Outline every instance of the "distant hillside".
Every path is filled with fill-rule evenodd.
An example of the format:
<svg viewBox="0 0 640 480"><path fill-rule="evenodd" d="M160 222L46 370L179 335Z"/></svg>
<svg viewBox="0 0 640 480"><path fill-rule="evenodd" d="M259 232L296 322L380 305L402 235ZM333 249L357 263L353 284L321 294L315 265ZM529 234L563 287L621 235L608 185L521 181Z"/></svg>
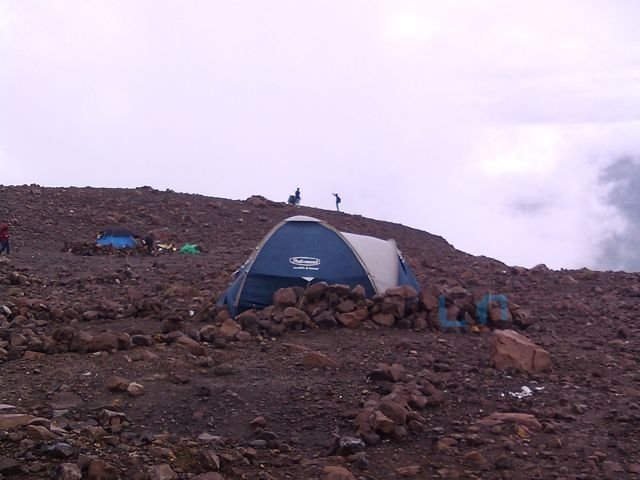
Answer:
<svg viewBox="0 0 640 480"><path fill-rule="evenodd" d="M160 191L147 187L128 189L82 187L52 188L33 186L0 186L0 195L5 216L11 221L14 251L30 252L41 249L59 250L68 242L92 241L101 229L113 226L126 226L143 235L149 231L165 231L178 243L193 242L201 244L210 253L224 257L228 262L227 268L233 270L242 263L265 234L277 223L292 215L308 215L324 220L342 231L394 239L409 261L420 281L425 282L432 276L440 277L444 270L450 275L463 270L471 261L492 268L507 268L501 263L491 259L473 257L455 249L441 237L398 224L342 213L303 206L294 207L282 202L274 202L257 196L241 201L168 191Z"/></svg>

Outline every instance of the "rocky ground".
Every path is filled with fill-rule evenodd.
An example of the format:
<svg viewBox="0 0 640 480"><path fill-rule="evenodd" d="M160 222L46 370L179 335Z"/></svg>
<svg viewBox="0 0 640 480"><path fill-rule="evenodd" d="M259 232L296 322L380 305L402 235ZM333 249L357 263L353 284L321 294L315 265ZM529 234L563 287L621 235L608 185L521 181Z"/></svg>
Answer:
<svg viewBox="0 0 640 480"><path fill-rule="evenodd" d="M143 189L0 187L0 202L12 226L12 255L0 257L0 478L35 479L278 479L377 480L402 478L619 479L640 477L640 384L637 310L640 302L640 275L620 272L552 271L543 266L527 269L459 252L441 238L396 224L306 207L297 208L256 197L237 201ZM419 295L404 288L372 301L339 286L321 286L314 292L282 291L274 308L233 318L211 304L259 241L277 222L296 213L319 217L343 231L396 239L424 288ZM120 224L144 234L152 229L163 243L198 243L205 249L201 255L98 252L88 246L99 230ZM486 323L478 306L485 294L502 295L507 304L489 301ZM446 326L439 320L438 297L446 298Z"/></svg>

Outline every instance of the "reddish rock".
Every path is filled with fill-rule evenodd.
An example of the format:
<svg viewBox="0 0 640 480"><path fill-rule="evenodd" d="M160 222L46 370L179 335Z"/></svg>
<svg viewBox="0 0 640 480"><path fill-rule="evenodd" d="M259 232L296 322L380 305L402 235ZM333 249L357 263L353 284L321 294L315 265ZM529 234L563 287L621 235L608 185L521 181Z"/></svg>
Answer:
<svg viewBox="0 0 640 480"><path fill-rule="evenodd" d="M35 416L24 414L0 414L0 430L6 430L14 428L19 426L23 426L28 424L36 418Z"/></svg>
<svg viewBox="0 0 640 480"><path fill-rule="evenodd" d="M195 480L225 480L225 479L220 473L214 472L209 472L205 473L199 474L192 478Z"/></svg>
<svg viewBox="0 0 640 480"><path fill-rule="evenodd" d="M507 423L512 423L522 425L533 431L538 431L542 430L542 426L535 416L530 414L507 412L503 413L499 412L494 413L476 422L482 425L491 427Z"/></svg>
<svg viewBox="0 0 640 480"><path fill-rule="evenodd" d="M368 318L368 308L363 308L356 310L349 313L343 313L336 315L336 319L343 325L348 328L357 328L361 326L364 321Z"/></svg>
<svg viewBox="0 0 640 480"><path fill-rule="evenodd" d="M273 295L273 304L282 308L293 306L297 305L297 296L293 288L287 287L289 288L283 288L276 290Z"/></svg>
<svg viewBox="0 0 640 480"><path fill-rule="evenodd" d="M110 464L100 460L96 459L92 459L89 464L86 476L86 480L117 480L121 478L121 472L117 468Z"/></svg>
<svg viewBox="0 0 640 480"><path fill-rule="evenodd" d="M334 368L338 366L336 362L332 359L326 355L319 352L311 351L305 353L303 359L303 365L307 367L318 368Z"/></svg>
<svg viewBox="0 0 640 480"><path fill-rule="evenodd" d="M437 441L436 446L436 450L440 452L448 451L449 450L457 445L457 440L451 437L445 437Z"/></svg>
<svg viewBox="0 0 640 480"><path fill-rule="evenodd" d="M338 305L336 307L336 311L343 314L346 313L352 312L356 309L356 305L354 301L350 299L346 299Z"/></svg>
<svg viewBox="0 0 640 480"><path fill-rule="evenodd" d="M35 425L27 425L26 430L28 438L38 441L42 441L51 440L55 438L55 436L50 430L43 426Z"/></svg>
<svg viewBox="0 0 640 480"><path fill-rule="evenodd" d="M383 326L391 327L395 324L395 320L396 320L394 315L390 313L384 313L380 312L372 315L372 320L377 324Z"/></svg>
<svg viewBox="0 0 640 480"><path fill-rule="evenodd" d="M88 348L88 352L95 352L102 351L113 352L118 351L119 345L118 336L111 332L103 332L105 333L100 333L94 336L90 342Z"/></svg>
<svg viewBox="0 0 640 480"><path fill-rule="evenodd" d="M240 325L232 319L226 319L222 324L219 329L219 333L223 338L230 339L234 338L241 330Z"/></svg>
<svg viewBox="0 0 640 480"><path fill-rule="evenodd" d="M384 380L394 382L398 382L402 380L406 375L406 371L403 365L397 364L387 365L389 364L379 363L374 371L369 375L370 379L375 380Z"/></svg>
<svg viewBox="0 0 640 480"><path fill-rule="evenodd" d="M412 465L410 466L402 467L395 469L396 476L403 478L409 478L417 476L420 473L421 469L420 465Z"/></svg>
<svg viewBox="0 0 640 480"><path fill-rule="evenodd" d="M82 480L82 472L79 466L75 464L69 463L62 463L55 468L54 475L55 480Z"/></svg>
<svg viewBox="0 0 640 480"><path fill-rule="evenodd" d="M396 318L403 318L405 314L406 300L401 296L397 296L386 296L383 301L381 306L381 310L383 314L388 314L392 315Z"/></svg>
<svg viewBox="0 0 640 480"><path fill-rule="evenodd" d="M419 300L422 305L426 309L430 311L437 310L439 306L439 302L438 297L429 292L425 290L421 292L419 296Z"/></svg>
<svg viewBox="0 0 640 480"><path fill-rule="evenodd" d="M202 340L209 343L213 343L215 340L215 338L217 331L216 327L213 325L204 325L199 331L199 335Z"/></svg>
<svg viewBox="0 0 640 480"><path fill-rule="evenodd" d="M258 416L252 420L249 424L251 426L255 428L259 427L260 428L264 428L267 426L267 422L264 416Z"/></svg>
<svg viewBox="0 0 640 480"><path fill-rule="evenodd" d="M413 318L412 323L412 328L417 331L422 331L427 329L429 325L425 312L420 312Z"/></svg>
<svg viewBox="0 0 640 480"><path fill-rule="evenodd" d="M333 328L337 326L337 322L335 317L332 311L328 310L323 310L318 312L314 312L312 319L315 325L323 329L328 329Z"/></svg>
<svg viewBox="0 0 640 480"><path fill-rule="evenodd" d="M308 302L315 302L325 296L329 288L328 284L325 282L319 282L312 285L307 288L305 293L305 297Z"/></svg>
<svg viewBox="0 0 640 480"><path fill-rule="evenodd" d="M489 469L490 465L487 459L479 452L474 450L466 453L463 458L464 463L474 466L481 469Z"/></svg>
<svg viewBox="0 0 640 480"><path fill-rule="evenodd" d="M358 284L351 290L350 294L352 298L356 301L360 301L366 298L366 290L363 286Z"/></svg>
<svg viewBox="0 0 640 480"><path fill-rule="evenodd" d="M235 321L241 326L242 330L251 333L249 334L257 335L259 332L259 326L258 315L255 310L248 310L235 317Z"/></svg>
<svg viewBox="0 0 640 480"><path fill-rule="evenodd" d="M396 402L388 400L384 400L378 405L377 409L390 419L397 425L405 425L407 418L407 410Z"/></svg>
<svg viewBox="0 0 640 480"><path fill-rule="evenodd" d="M491 339L490 348L490 357L489 361L490 365L500 370L510 368L514 368L529 373L537 373L549 369L551 365L551 358L547 351L536 345L526 337L512 330L501 330L495 332Z"/></svg>
<svg viewBox="0 0 640 480"><path fill-rule="evenodd" d="M389 289L388 288L384 295L396 295L401 297L406 300L414 299L418 297L418 293L415 288L410 285L403 285L401 286Z"/></svg>
<svg viewBox="0 0 640 480"><path fill-rule="evenodd" d="M220 470L221 462L220 457L212 450L206 450L200 453L200 464L203 468L207 470L216 471Z"/></svg>
<svg viewBox="0 0 640 480"><path fill-rule="evenodd" d="M150 468L148 475L150 480L179 480L179 475L173 470L169 464L161 464L159 465L155 465Z"/></svg>
<svg viewBox="0 0 640 480"><path fill-rule="evenodd" d="M492 325L502 328L509 326L513 319L511 312L509 308L503 308L503 305L495 302L490 302L488 309L488 313L489 319Z"/></svg>
<svg viewBox="0 0 640 480"><path fill-rule="evenodd" d="M179 337L176 343L184 346L188 349L190 353L196 356L202 356L206 355L207 351L206 347L195 340L185 335L181 335L183 336Z"/></svg>
<svg viewBox="0 0 640 480"><path fill-rule="evenodd" d="M111 376L107 378L106 383L107 390L114 392L123 392L127 390L127 388L131 382L123 377L117 376Z"/></svg>
<svg viewBox="0 0 640 480"><path fill-rule="evenodd" d="M315 325L304 311L294 307L286 307L283 313L283 322L288 328L293 329L298 329L310 327L315 327Z"/></svg>
<svg viewBox="0 0 640 480"><path fill-rule="evenodd" d="M322 470L326 475L325 480L355 480L355 478L351 472L347 468L340 466L327 466Z"/></svg>
<svg viewBox="0 0 640 480"><path fill-rule="evenodd" d="M126 350L130 349L132 345L132 341L130 335L125 332L120 332L116 334L118 346L118 350Z"/></svg>
<svg viewBox="0 0 640 480"><path fill-rule="evenodd" d="M396 426L394 421L385 415L379 410L375 410L370 420L370 424L374 431L383 433L388 434L394 431L395 426Z"/></svg>
<svg viewBox="0 0 640 480"><path fill-rule="evenodd" d="M69 351L83 353L85 353L90 350L93 337L89 332L83 331L77 331L69 341Z"/></svg>
<svg viewBox="0 0 640 480"><path fill-rule="evenodd" d="M42 358L46 356L45 353L39 352L29 351L29 350L24 352L23 357L24 360L37 361L42 360Z"/></svg>
<svg viewBox="0 0 640 480"><path fill-rule="evenodd" d="M134 397L138 397L144 395L145 391L143 386L140 384L135 382L131 382L127 387L126 391L130 396Z"/></svg>

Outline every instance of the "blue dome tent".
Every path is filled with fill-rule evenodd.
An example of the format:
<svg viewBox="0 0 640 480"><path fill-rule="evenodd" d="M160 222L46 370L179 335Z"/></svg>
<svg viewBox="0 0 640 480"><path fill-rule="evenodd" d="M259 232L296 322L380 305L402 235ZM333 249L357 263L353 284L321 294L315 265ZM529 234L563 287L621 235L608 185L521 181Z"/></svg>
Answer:
<svg viewBox="0 0 640 480"><path fill-rule="evenodd" d="M273 293L280 288L295 286L305 287L314 283L344 284L354 287L358 285L363 286L368 297L378 294L384 294L387 289L403 285L410 285L419 291L419 285L409 266L405 262L394 241L341 232L324 222L308 216L295 216L284 220L273 228L264 238L250 257L234 275L234 279L227 289L217 300L217 305L227 305L232 315L251 308L263 308L272 304Z"/></svg>

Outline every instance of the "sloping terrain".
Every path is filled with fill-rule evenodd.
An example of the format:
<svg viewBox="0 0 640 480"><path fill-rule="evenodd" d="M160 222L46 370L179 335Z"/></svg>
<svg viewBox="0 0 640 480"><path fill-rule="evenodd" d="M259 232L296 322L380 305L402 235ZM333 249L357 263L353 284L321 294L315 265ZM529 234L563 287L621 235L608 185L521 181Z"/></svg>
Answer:
<svg viewBox="0 0 640 480"><path fill-rule="evenodd" d="M542 266L527 270L458 251L441 238L397 224L340 213L268 201L260 197L237 201L149 189L51 188L0 187L0 207L12 226L12 255L0 259L0 478L133 478L288 479L497 478L613 479L640 477L640 385L637 311L640 303L640 275L620 272L551 271ZM280 221L296 213L321 218L342 231L395 239L425 290L463 293L481 289L504 295L525 317L522 333L551 354L552 368L536 374L492 368L489 362L490 329L388 328L367 320L360 328L304 328L276 334L225 336L220 331L223 315L210 305L265 234ZM356 423L358 413L372 401L419 384L422 389L412 407L418 422L361 444ZM187 242L201 244L203 254L162 253L149 256L143 252L84 255L75 246L92 241L100 229L124 225L144 235L149 231L177 246ZM486 419L496 412L528 414L534 423L499 423L488 425Z"/></svg>

